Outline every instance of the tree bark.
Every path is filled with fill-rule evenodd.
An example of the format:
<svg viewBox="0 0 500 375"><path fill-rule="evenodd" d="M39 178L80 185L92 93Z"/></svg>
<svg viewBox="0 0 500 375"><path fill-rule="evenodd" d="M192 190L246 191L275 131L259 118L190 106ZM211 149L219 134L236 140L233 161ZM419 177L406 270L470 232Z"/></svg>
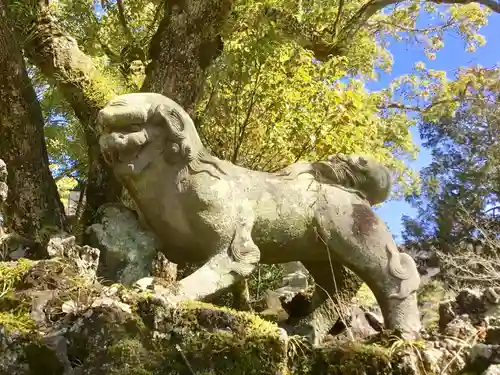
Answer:
<svg viewBox="0 0 500 375"><path fill-rule="evenodd" d="M91 58L80 50L75 40L59 27L56 21L47 10L40 9L35 20L31 23L32 27L19 30L25 37L25 43L24 48L28 59L36 65L48 79L54 81L73 109L85 130L89 164L85 208L82 215L81 222L82 227L86 228L91 222L98 208L105 203L115 203L120 201L122 187L115 177L111 169L105 162L101 154L98 141L99 133L96 127L96 120L99 110L116 94L104 83L106 79L94 66Z"/></svg>
<svg viewBox="0 0 500 375"><path fill-rule="evenodd" d="M12 29L4 0L0 0L0 146L0 156L6 163L8 167L7 183L9 190L6 207L4 207L6 228L41 244L45 240L44 232L49 229L63 229L65 224L64 208L58 194L56 185L50 173L48 156L43 133L44 122L39 104L33 87L27 73L21 51Z"/></svg>
<svg viewBox="0 0 500 375"><path fill-rule="evenodd" d="M161 93L178 102L190 115L194 114L195 107L201 95L206 77L205 73L215 59L222 52L223 44L221 36L224 25L230 14L233 1L229 0L179 0L165 2L164 16L151 42L149 54L152 60L146 70L146 76L141 91Z"/></svg>
<svg viewBox="0 0 500 375"><path fill-rule="evenodd" d="M151 60L146 69L146 76L141 88L141 92L153 92L162 94L178 102L193 118L196 105L202 93L206 77L206 71L217 57L221 54L223 47L221 35L223 27L230 14L233 0L176 0L174 1L165 1L163 17L149 47L149 56ZM177 270L172 267L171 271L173 275Z"/></svg>

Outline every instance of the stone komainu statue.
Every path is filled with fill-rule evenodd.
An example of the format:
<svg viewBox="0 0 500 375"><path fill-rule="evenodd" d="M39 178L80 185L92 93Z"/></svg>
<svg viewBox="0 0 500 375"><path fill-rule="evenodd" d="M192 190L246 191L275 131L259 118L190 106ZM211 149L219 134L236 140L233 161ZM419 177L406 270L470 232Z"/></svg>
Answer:
<svg viewBox="0 0 500 375"><path fill-rule="evenodd" d="M300 261L317 281L316 301L323 301L310 315L309 338L317 344L334 323L324 312L329 296L336 294L335 278L324 277L332 273L330 260L342 264L357 274L373 291L383 312L386 328L399 330L407 337L416 337L421 327L416 295L420 280L415 263L409 255L399 252L390 232L372 210L371 204L382 201L388 195L390 183L388 171L365 158L337 156L328 161L294 164L277 173L268 173L249 170L212 156L202 144L191 118L176 102L159 94L141 93L118 96L102 109L98 118L102 131L100 145L104 156L135 202L147 224L165 244L165 256L174 263L204 262L203 266L171 288L162 291L162 298L172 305L184 300L206 298L248 276L260 262L270 264ZM138 285L147 284L150 280L139 280Z"/></svg>

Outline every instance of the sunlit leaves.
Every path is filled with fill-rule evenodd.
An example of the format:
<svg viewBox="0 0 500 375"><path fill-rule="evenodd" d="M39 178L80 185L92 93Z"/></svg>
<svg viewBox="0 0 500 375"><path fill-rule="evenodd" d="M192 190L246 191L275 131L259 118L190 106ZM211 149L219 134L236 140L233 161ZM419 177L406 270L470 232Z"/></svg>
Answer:
<svg viewBox="0 0 500 375"><path fill-rule="evenodd" d="M477 47L485 44L485 40L484 37L478 34L479 28L487 23L487 16L492 12L487 8L474 3L463 5L452 5L449 9L451 16L458 21L456 28L457 31L466 42L466 49L471 52L475 51Z"/></svg>
<svg viewBox="0 0 500 375"><path fill-rule="evenodd" d="M479 34L480 27L485 24L488 10L475 4L459 5L439 5L426 1L404 1L379 9L367 16L362 11L368 3L364 0L347 1L331 0L236 0L223 33L224 51L208 72L204 95L197 108L197 120L204 143L218 156L252 168L274 170L299 159L317 159L336 152L373 154L393 167L404 193L411 192L418 180L414 172L405 168L404 160L413 157L416 151L408 129L417 122L405 109L384 109L384 105L391 102L406 103L425 109L423 118L427 121L445 116L453 116L461 83L451 81L441 72L426 69L424 63L417 64L415 73L398 78L385 91L369 92L363 83L369 79L376 79L380 71L390 71L394 60L387 47L395 41L420 44L430 60L444 47L444 32L457 32L471 49L485 42ZM125 0L122 14L116 0L60 0L53 3L53 11L63 26L78 42L81 48L93 58L94 64L107 76L100 84L106 97L137 90L142 83L150 40L162 16L163 0ZM55 111L65 120L62 126L52 119L47 122L48 150L55 158L85 161L85 152L76 145L83 144L80 130L69 109L55 106ZM329 58L319 62L314 59L314 48L302 48L315 42L337 47ZM272 18L269 13L277 12L284 17Z"/></svg>
<svg viewBox="0 0 500 375"><path fill-rule="evenodd" d="M203 140L217 156L248 167L263 170L275 170L300 159L310 160L324 158L330 154L339 152L371 154L380 159L387 162L399 172L400 182L408 183L415 177L408 173L403 176L404 164L394 159L394 155L403 158L410 156L414 150L408 130L411 121L399 113L380 114L377 105L380 96L368 92L361 80L349 78L350 62L347 57L337 57L321 63L315 60L311 52L302 48L292 41L285 41L276 36L274 27L259 16L258 6L254 5L246 15L246 9L240 9L240 21L232 24L232 35L226 39L224 52L211 69L204 97L198 108L199 123ZM373 67L374 62L360 55L358 59Z"/></svg>
<svg viewBox="0 0 500 375"><path fill-rule="evenodd" d="M56 183L61 201L67 210L70 193L78 184L77 180L73 178L65 176L58 180Z"/></svg>

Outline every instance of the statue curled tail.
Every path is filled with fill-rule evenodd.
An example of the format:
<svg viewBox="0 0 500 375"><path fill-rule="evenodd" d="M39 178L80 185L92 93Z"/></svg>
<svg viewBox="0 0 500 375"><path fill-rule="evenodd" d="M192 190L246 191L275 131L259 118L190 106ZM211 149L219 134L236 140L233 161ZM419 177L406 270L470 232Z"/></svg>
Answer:
<svg viewBox="0 0 500 375"><path fill-rule="evenodd" d="M338 154L329 156L327 160L312 162L299 162L291 165L278 172L277 175L282 176L288 179L296 179L299 175L307 173L311 175L317 180L323 183L337 185L360 195L372 205L381 203L387 199L391 190L392 181L391 174L388 168L379 162L372 158L358 155L349 155Z"/></svg>
<svg viewBox="0 0 500 375"><path fill-rule="evenodd" d="M389 272L395 277L401 280L400 289L398 293L391 294L389 298L403 299L407 298L412 293L418 289L420 284L420 277L415 262L411 256L405 253L400 253L393 243L392 245L386 245L389 260L388 263Z"/></svg>

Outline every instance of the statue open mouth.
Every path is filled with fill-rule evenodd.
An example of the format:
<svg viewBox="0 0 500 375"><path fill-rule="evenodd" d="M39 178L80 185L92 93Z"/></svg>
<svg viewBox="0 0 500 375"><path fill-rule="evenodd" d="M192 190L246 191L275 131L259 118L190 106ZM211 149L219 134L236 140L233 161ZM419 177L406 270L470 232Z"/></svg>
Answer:
<svg viewBox="0 0 500 375"><path fill-rule="evenodd" d="M99 140L100 145L105 161L114 168L117 173L122 174L136 174L141 172L150 161L144 153L152 143L146 128L136 131L124 132L116 132L106 133L101 136Z"/></svg>

